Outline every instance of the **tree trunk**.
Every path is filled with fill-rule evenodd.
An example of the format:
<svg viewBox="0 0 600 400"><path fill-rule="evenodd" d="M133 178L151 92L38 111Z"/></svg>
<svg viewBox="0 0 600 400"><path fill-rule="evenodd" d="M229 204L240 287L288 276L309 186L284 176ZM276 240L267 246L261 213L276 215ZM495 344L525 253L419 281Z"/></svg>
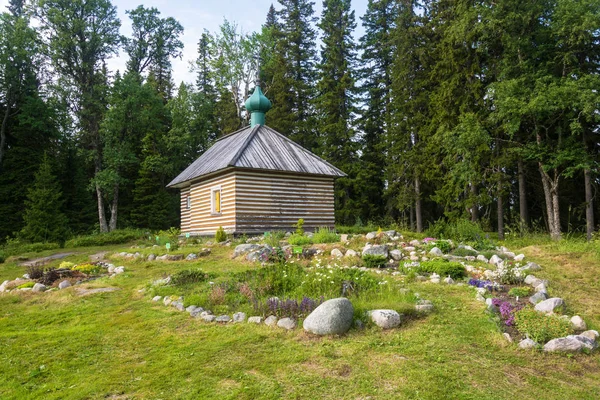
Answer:
<svg viewBox="0 0 600 400"><path fill-rule="evenodd" d="M475 200L477 195L477 189L475 185L473 184L472 183L470 189L473 200L474 201L471 210L471 221L473 222L477 222L479 218L478 207L478 206Z"/></svg>
<svg viewBox="0 0 600 400"><path fill-rule="evenodd" d="M498 184L498 193L497 204L498 232L498 239L500 240L504 240L504 216L503 203L502 188L502 184L501 180Z"/></svg>
<svg viewBox="0 0 600 400"><path fill-rule="evenodd" d="M104 233L104 232L108 232L108 227L105 215L105 211L103 198L101 189L97 183L96 185L96 189L98 209L100 231Z"/></svg>
<svg viewBox="0 0 600 400"><path fill-rule="evenodd" d="M594 231L594 217L593 198L592 194L591 173L589 169L584 169L585 192L586 210L586 226L587 240L591 242Z"/></svg>
<svg viewBox="0 0 600 400"><path fill-rule="evenodd" d="M419 234L423 231L422 210L422 204L420 186L420 180L418 176L417 176L414 183L415 185L415 196L416 200L415 203L416 225L416 230Z"/></svg>
<svg viewBox="0 0 600 400"><path fill-rule="evenodd" d="M117 222L118 208L119 188L118 184L115 184L114 189L113 199L111 209L111 219L110 217L109 227L110 231L113 231L117 229Z"/></svg>
<svg viewBox="0 0 600 400"><path fill-rule="evenodd" d="M561 236L559 201L558 191L559 185L559 177L556 169L554 172L554 177L552 178L544 171L542 163L539 161L539 169L541 176L546 204L546 208L548 223L548 227L552 240L560 240Z"/></svg>
<svg viewBox="0 0 600 400"><path fill-rule="evenodd" d="M529 218L527 204L527 197L525 177L525 173L523 160L520 157L518 160L518 174L519 196L520 222L520 228L521 232L526 232L529 228Z"/></svg>
<svg viewBox="0 0 600 400"><path fill-rule="evenodd" d="M415 227L414 222L414 211L412 203L409 208L409 222L410 230L413 231L414 231Z"/></svg>
<svg viewBox="0 0 600 400"><path fill-rule="evenodd" d="M552 240L560 240L561 238L560 217L559 202L558 189L558 185L552 188L552 195L553 205L552 203L554 225L553 229L551 233Z"/></svg>

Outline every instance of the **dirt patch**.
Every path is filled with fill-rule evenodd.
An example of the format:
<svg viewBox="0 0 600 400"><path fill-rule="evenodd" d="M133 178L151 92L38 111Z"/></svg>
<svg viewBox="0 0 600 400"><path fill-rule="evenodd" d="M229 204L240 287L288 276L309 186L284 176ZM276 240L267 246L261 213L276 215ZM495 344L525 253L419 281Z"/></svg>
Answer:
<svg viewBox="0 0 600 400"><path fill-rule="evenodd" d="M21 266L40 266L45 265L55 260L61 259L75 254L77 254L73 252L69 252L71 253L60 253L49 256L26 261L19 264Z"/></svg>

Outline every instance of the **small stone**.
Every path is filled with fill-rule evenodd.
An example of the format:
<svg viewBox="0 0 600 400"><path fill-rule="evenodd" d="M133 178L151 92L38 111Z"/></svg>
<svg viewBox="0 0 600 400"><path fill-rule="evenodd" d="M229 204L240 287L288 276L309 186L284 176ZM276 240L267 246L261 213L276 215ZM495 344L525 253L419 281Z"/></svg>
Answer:
<svg viewBox="0 0 600 400"><path fill-rule="evenodd" d="M164 305L166 306L170 305L173 301L170 297L164 297L163 302Z"/></svg>
<svg viewBox="0 0 600 400"><path fill-rule="evenodd" d="M283 318L279 320L278 319L277 325L278 327L283 328L287 330L291 330L296 328L297 325L295 320L294 320L290 318Z"/></svg>
<svg viewBox="0 0 600 400"><path fill-rule="evenodd" d="M367 246L363 249L362 254L363 256L368 255L381 256L387 258L388 258L388 246L386 245L374 245L372 246Z"/></svg>
<svg viewBox="0 0 600 400"><path fill-rule="evenodd" d="M215 318L215 322L224 323L230 322L231 321L231 317L228 315L221 315Z"/></svg>
<svg viewBox="0 0 600 400"><path fill-rule="evenodd" d="M233 322L236 323L243 322L245 321L247 316L246 313L242 312L238 312L234 314L233 315Z"/></svg>
<svg viewBox="0 0 600 400"><path fill-rule="evenodd" d="M253 317L249 317L247 321L249 323L259 324L262 323L263 318L259 316L251 316Z"/></svg>
<svg viewBox="0 0 600 400"><path fill-rule="evenodd" d="M349 237L349 235L347 234L341 234L340 237L340 241L343 242L347 242Z"/></svg>
<svg viewBox="0 0 600 400"><path fill-rule="evenodd" d="M337 258L342 258L344 255L340 249L334 248L331 252L331 256Z"/></svg>
<svg viewBox="0 0 600 400"><path fill-rule="evenodd" d="M344 256L345 257L357 257L358 255L358 253L354 250L351 249L347 250Z"/></svg>
<svg viewBox="0 0 600 400"><path fill-rule="evenodd" d="M363 330L365 328L364 323L363 321L359 319L355 319L354 322L354 327L358 330Z"/></svg>
<svg viewBox="0 0 600 400"><path fill-rule="evenodd" d="M478 293L476 296L476 300L479 301L484 302L486 301L485 297Z"/></svg>
<svg viewBox="0 0 600 400"><path fill-rule="evenodd" d="M514 261L519 262L524 261L522 260L526 257L525 256L524 254L520 254L515 256L514 257Z"/></svg>
<svg viewBox="0 0 600 400"><path fill-rule="evenodd" d="M580 352L584 349L593 350L597 346L595 342L584 336L576 335L568 335L570 336L559 338L553 339L544 345L543 350L547 352L562 352L573 353Z"/></svg>
<svg viewBox="0 0 600 400"><path fill-rule="evenodd" d="M198 317L202 315L202 314L205 310L201 307L196 307L194 310L190 311L190 316L193 317Z"/></svg>
<svg viewBox="0 0 600 400"><path fill-rule="evenodd" d="M35 283L35 284L32 289L32 292L43 292L47 290L47 287L44 285L40 283Z"/></svg>
<svg viewBox="0 0 600 400"><path fill-rule="evenodd" d="M436 257L440 257L443 256L443 252L437 247L433 247L429 252L429 254Z"/></svg>
<svg viewBox="0 0 600 400"><path fill-rule="evenodd" d="M110 264L107 269L108 273L110 274L114 274L115 269L116 267L114 265Z"/></svg>
<svg viewBox="0 0 600 400"><path fill-rule="evenodd" d="M67 280L65 280L61 282L60 283L58 286L59 289L65 289L71 286L71 283Z"/></svg>
<svg viewBox="0 0 600 400"><path fill-rule="evenodd" d="M441 280L439 275L435 273L433 273L430 277L430 282L434 283L439 284Z"/></svg>
<svg viewBox="0 0 600 400"><path fill-rule="evenodd" d="M417 275L415 278L415 280L420 281L426 281L427 279L426 277L421 275Z"/></svg>
<svg viewBox="0 0 600 400"><path fill-rule="evenodd" d="M401 322L399 314L394 310L384 309L382 310L374 310L370 312L370 317L373 322L378 326L384 329L389 329L394 328L399 326Z"/></svg>
<svg viewBox="0 0 600 400"><path fill-rule="evenodd" d="M186 312L190 313L194 311L195 310L197 306L195 305L191 305L185 308Z"/></svg>
<svg viewBox="0 0 600 400"><path fill-rule="evenodd" d="M187 261L191 261L197 259L198 257L195 253L191 253L184 259Z"/></svg>
<svg viewBox="0 0 600 400"><path fill-rule="evenodd" d="M540 285L535 286L535 292L538 293L546 293L547 295L547 288L546 284L542 282L542 283L538 284Z"/></svg>
<svg viewBox="0 0 600 400"><path fill-rule="evenodd" d="M264 322L266 326L273 326L277 324L278 319L276 316L270 315L272 316L267 317Z"/></svg>
<svg viewBox="0 0 600 400"><path fill-rule="evenodd" d="M390 251L389 254L392 259L396 261L400 261L402 259L403 255L403 253L399 250L395 249Z"/></svg>
<svg viewBox="0 0 600 400"><path fill-rule="evenodd" d="M370 232L366 234L366 239L368 240L372 240L376 238L377 236L377 232Z"/></svg>
<svg viewBox="0 0 600 400"><path fill-rule="evenodd" d="M535 306L535 310L539 312L548 313L552 313L555 309L564 305L564 301L560 298L551 298L540 302Z"/></svg>
<svg viewBox="0 0 600 400"><path fill-rule="evenodd" d="M185 306L184 308L183 302L179 301L173 301L171 304L171 306L175 308L179 311L185 311Z"/></svg>
<svg viewBox="0 0 600 400"><path fill-rule="evenodd" d="M502 263L502 259L497 255L495 254L489 259L488 263L493 265L497 265L501 263Z"/></svg>
<svg viewBox="0 0 600 400"><path fill-rule="evenodd" d="M207 315L201 315L200 318L206 322L211 322L215 321L216 317L214 315L210 314L205 314Z"/></svg>
<svg viewBox="0 0 600 400"><path fill-rule="evenodd" d="M595 341L598 339L599 335L598 331L594 330L588 330L582 333L578 336L582 336L586 337L591 340Z"/></svg>
<svg viewBox="0 0 600 400"><path fill-rule="evenodd" d="M585 321L579 316L576 315L571 318L570 321L574 330L577 331L586 331L587 329L587 325Z"/></svg>
<svg viewBox="0 0 600 400"><path fill-rule="evenodd" d="M148 255L147 260L148 261L154 261L156 259L156 255L152 253Z"/></svg>
<svg viewBox="0 0 600 400"><path fill-rule="evenodd" d="M537 345L538 347L538 343L533 340L529 338L528 338L521 340L518 345L519 348L522 349L531 349L536 347Z"/></svg>
<svg viewBox="0 0 600 400"><path fill-rule="evenodd" d="M418 312L424 313L428 313L433 311L434 307L432 304L418 304L416 305L415 306L415 310Z"/></svg>
<svg viewBox="0 0 600 400"><path fill-rule="evenodd" d="M410 245L416 247L420 246L421 244L419 240L414 239L409 242Z"/></svg>
<svg viewBox="0 0 600 400"><path fill-rule="evenodd" d="M115 267L114 272L116 274L120 274L125 272L125 268L124 266L120 266L116 268Z"/></svg>
<svg viewBox="0 0 600 400"><path fill-rule="evenodd" d="M529 285L536 286L540 283L541 283L541 280L537 278L533 275L527 275L524 280L524 283ZM532 285L535 283L536 283L536 285Z"/></svg>
<svg viewBox="0 0 600 400"><path fill-rule="evenodd" d="M157 302L161 300L162 298L162 296L157 296L159 295L155 296L152 299L153 302Z"/></svg>
<svg viewBox="0 0 600 400"><path fill-rule="evenodd" d="M537 264L533 262L529 262L523 267L525 270L534 271L541 270L541 267Z"/></svg>
<svg viewBox="0 0 600 400"><path fill-rule="evenodd" d="M241 255L249 253L261 249L261 246L256 244L241 244L237 246L236 245L232 258L235 258Z"/></svg>
<svg viewBox="0 0 600 400"><path fill-rule="evenodd" d="M454 284L454 280L449 276L448 277L444 279L444 282L447 284Z"/></svg>
<svg viewBox="0 0 600 400"><path fill-rule="evenodd" d="M514 259L515 257L515 253L509 251L505 251L503 254L510 259Z"/></svg>
<svg viewBox="0 0 600 400"><path fill-rule="evenodd" d="M546 293L544 292L538 292L529 298L529 302L535 305L544 300L548 299L548 297Z"/></svg>
<svg viewBox="0 0 600 400"><path fill-rule="evenodd" d="M490 262L489 261L484 255L480 254L478 256L477 254L476 260L486 263Z"/></svg>
<svg viewBox="0 0 600 400"><path fill-rule="evenodd" d="M503 337L510 343L514 342L513 341L512 337L507 333L503 333Z"/></svg>

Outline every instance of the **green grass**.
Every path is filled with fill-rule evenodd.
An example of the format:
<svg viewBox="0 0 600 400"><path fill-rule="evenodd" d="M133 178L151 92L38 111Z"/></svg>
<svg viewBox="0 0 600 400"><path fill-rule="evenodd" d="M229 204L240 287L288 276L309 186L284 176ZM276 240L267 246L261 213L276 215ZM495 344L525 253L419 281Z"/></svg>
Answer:
<svg viewBox="0 0 600 400"><path fill-rule="evenodd" d="M150 294L137 292L154 280L179 271L198 268L220 276L261 268L258 264L230 259L232 248L214 245L211 256L191 262L154 262L114 259L114 264L126 266L126 272L113 279L102 278L85 285L91 287L117 286L119 291L80 297L72 289L44 294L26 293L0 293L0 399L105 399L199 399L301 399L446 399L594 399L600 396L600 354L567 356L519 350L505 342L496 324L487 316L468 287L397 282L435 303L435 312L423 318L407 317L399 329L384 331L368 325L364 331L352 330L346 336L320 338L307 335L300 328L292 332L247 324L219 326L202 322L150 300ZM507 241L506 246L543 266L536 276L550 280L551 291L565 299L569 310L574 310L586 320L591 329L600 328L600 284L597 279L600 263L596 247L579 243L527 243L522 247ZM410 302L384 294L377 298L355 300L356 309L363 310L378 302L382 308L393 308L410 313ZM139 251L126 245L59 250L79 253L51 264L57 266L63 261L88 262L88 255L101 251ZM21 276L25 271L13 259L0 266L0 281ZM183 253L198 251L199 246L177 250ZM143 249L142 253L159 252L154 249Z"/></svg>

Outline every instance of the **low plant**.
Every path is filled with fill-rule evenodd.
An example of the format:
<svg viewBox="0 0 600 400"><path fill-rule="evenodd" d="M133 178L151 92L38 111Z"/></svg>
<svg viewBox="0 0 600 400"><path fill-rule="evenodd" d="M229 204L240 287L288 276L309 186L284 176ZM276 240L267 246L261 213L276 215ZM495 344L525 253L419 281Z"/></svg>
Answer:
<svg viewBox="0 0 600 400"><path fill-rule="evenodd" d="M518 266L508 262L503 262L505 263L498 264L494 272L494 276L496 280L504 284L515 284L520 282L524 280L524 275L522 271L518 267Z"/></svg>
<svg viewBox="0 0 600 400"><path fill-rule="evenodd" d="M295 246L300 246L312 244L313 242L311 238L302 234L294 233L288 237L288 243Z"/></svg>
<svg viewBox="0 0 600 400"><path fill-rule="evenodd" d="M4 251L0 251L0 264L4 263L6 259L6 253L5 255Z"/></svg>
<svg viewBox="0 0 600 400"><path fill-rule="evenodd" d="M464 248L465 247L461 247L456 249L451 253L455 256L459 257L476 256L478 255L477 251L472 250Z"/></svg>
<svg viewBox="0 0 600 400"><path fill-rule="evenodd" d="M58 249L60 245L56 243L30 243L24 242L18 239L8 239L5 245L0 251L2 254L0 257L5 259L10 256L23 254L28 253L37 253L42 251Z"/></svg>
<svg viewBox="0 0 600 400"><path fill-rule="evenodd" d="M115 244L122 244L142 239L147 236L143 230L137 229L121 229L109 232L78 236L67 241L65 245L67 247L77 247L100 246Z"/></svg>
<svg viewBox="0 0 600 400"><path fill-rule="evenodd" d="M209 293L209 301L212 306L219 305L225 304L225 300L227 291L225 286L223 285L214 285L211 289Z"/></svg>
<svg viewBox="0 0 600 400"><path fill-rule="evenodd" d="M303 227L304 223L304 219L300 218L295 225L296 229L295 233L298 235L304 235L304 231Z"/></svg>
<svg viewBox="0 0 600 400"><path fill-rule="evenodd" d="M498 253L495 251L488 250L486 251L482 251L484 252L480 253L488 259L491 259L492 257L492 256L496 255L503 260L507 260L507 256L502 253Z"/></svg>
<svg viewBox="0 0 600 400"><path fill-rule="evenodd" d="M313 299L304 295L301 301L294 299L287 299L281 300L275 297L272 297L264 301L256 301L253 303L255 312L264 315L275 315L280 318L283 317L290 317L296 319L307 316L309 314L325 300L323 296L317 299Z"/></svg>
<svg viewBox="0 0 600 400"><path fill-rule="evenodd" d="M418 269L422 272L435 273L443 277L449 276L453 279L460 279L466 276L466 271L463 265L457 262L450 262L446 260L442 259L436 259L438 260L433 260L421 262Z"/></svg>
<svg viewBox="0 0 600 400"><path fill-rule="evenodd" d="M87 263L83 263L85 264L80 264L73 267L70 269L72 270L81 272L87 275L94 275L99 274L102 270L103 269L99 266L94 264Z"/></svg>
<svg viewBox="0 0 600 400"><path fill-rule="evenodd" d="M515 326L522 334L526 335L531 339L541 344L546 342L554 338L563 337L572 333L572 329L571 322L567 319L563 319L555 315L547 315L540 313L529 307L526 307L516 312L514 318Z"/></svg>
<svg viewBox="0 0 600 400"><path fill-rule="evenodd" d="M365 254L362 258L364 265L368 268L381 268L386 266L387 262L387 257L379 255Z"/></svg>
<svg viewBox="0 0 600 400"><path fill-rule="evenodd" d="M171 282L175 285L186 285L188 284L205 282L216 277L212 274L208 274L200 269L189 269L180 271L171 276Z"/></svg>
<svg viewBox="0 0 600 400"><path fill-rule="evenodd" d="M57 272L55 268L49 268L44 271L42 278L40 278L39 282L47 286L53 285L51 284L62 277L61 276L58 272Z"/></svg>
<svg viewBox="0 0 600 400"><path fill-rule="evenodd" d="M286 253L282 248L278 246L279 247L274 247L272 251L269 252L267 258L266 262L276 264L281 264L285 262L287 258L291 257L291 251Z"/></svg>
<svg viewBox="0 0 600 400"><path fill-rule="evenodd" d="M509 290L508 295L514 297L526 297L530 295L532 290L528 287L514 287Z"/></svg>
<svg viewBox="0 0 600 400"><path fill-rule="evenodd" d="M219 243L227 240L227 235L223 227L221 226L220 225L215 234L215 242Z"/></svg>
<svg viewBox="0 0 600 400"><path fill-rule="evenodd" d="M30 279L35 279L33 280L40 279L43 275L44 271L44 267L40 265L28 265L26 268L26 272L29 276Z"/></svg>
<svg viewBox="0 0 600 400"><path fill-rule="evenodd" d="M335 231L330 229L327 227L320 227L314 234L312 239L314 243L332 243L339 242L340 237Z"/></svg>
<svg viewBox="0 0 600 400"><path fill-rule="evenodd" d="M59 268L62 269L72 269L75 265L74 263L66 261L64 261L60 263Z"/></svg>
<svg viewBox="0 0 600 400"><path fill-rule="evenodd" d="M33 288L33 287L35 284L35 282L27 282L22 284L18 286L17 285L17 289L29 288Z"/></svg>
<svg viewBox="0 0 600 400"><path fill-rule="evenodd" d="M492 301L492 305L497 307L499 311L502 320L506 326L513 326L515 322L515 313L519 311L523 307L520 305L514 305L507 301L498 298L494 298Z"/></svg>
<svg viewBox="0 0 600 400"><path fill-rule="evenodd" d="M285 235L285 232L281 231L273 231L269 232L265 232L264 237L264 243L274 248L280 246L280 241L284 239Z"/></svg>
<svg viewBox="0 0 600 400"><path fill-rule="evenodd" d="M480 288L484 288L490 291L493 291L501 289L500 288L498 283L490 281L491 280L483 280L471 278L468 282L469 285L474 286Z"/></svg>
<svg viewBox="0 0 600 400"><path fill-rule="evenodd" d="M426 247L425 247L427 252L428 252L435 247L439 248L442 252L446 254L450 252L452 248L451 244L447 241L443 240L439 240L435 241L431 241L427 243Z"/></svg>

